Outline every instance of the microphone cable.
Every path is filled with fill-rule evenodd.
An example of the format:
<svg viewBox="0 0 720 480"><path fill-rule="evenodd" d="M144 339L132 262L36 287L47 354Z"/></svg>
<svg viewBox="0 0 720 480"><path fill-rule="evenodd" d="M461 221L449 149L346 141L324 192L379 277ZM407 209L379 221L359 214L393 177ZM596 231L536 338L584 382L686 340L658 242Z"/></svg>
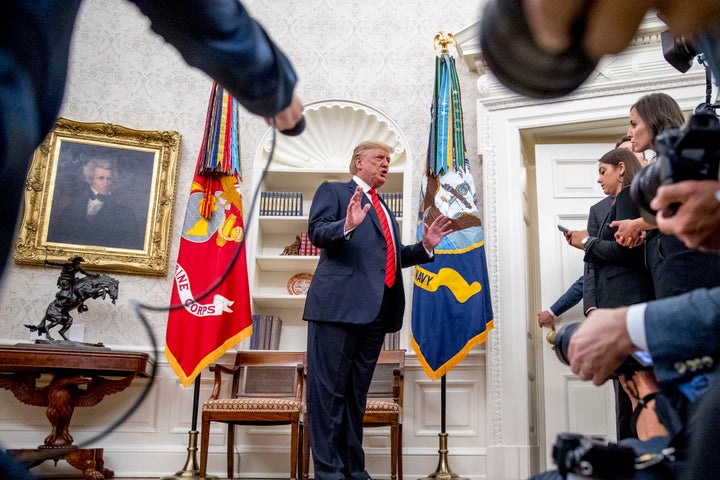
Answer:
<svg viewBox="0 0 720 480"><path fill-rule="evenodd" d="M104 430L77 444L78 449L86 448L108 435L128 419L131 415L135 413L148 395L156 379L157 362L160 355L158 343L151 326L143 311L152 312L169 312L186 307L183 303L172 305L152 305L133 300L130 303L130 308L141 321L151 343L151 349L154 359L147 384L136 400L126 411ZM260 188L264 182L274 157L277 131L273 120L271 120L272 133L271 140L271 146L267 161L253 193L251 203L246 222L244 222L245 231L242 238L239 242L229 263L221 275L202 293L191 300L193 302L199 301L206 297L223 283L233 268L245 244L248 230L255 213L257 201L260 196ZM55 456L67 453L66 449Z"/></svg>

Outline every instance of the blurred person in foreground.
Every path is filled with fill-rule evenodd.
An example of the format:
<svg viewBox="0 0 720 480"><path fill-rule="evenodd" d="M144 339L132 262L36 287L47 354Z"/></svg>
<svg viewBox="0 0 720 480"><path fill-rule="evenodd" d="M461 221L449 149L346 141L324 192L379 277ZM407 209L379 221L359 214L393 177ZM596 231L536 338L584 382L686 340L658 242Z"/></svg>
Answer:
<svg viewBox="0 0 720 480"><path fill-rule="evenodd" d="M66 81L70 44L81 0L7 0L0 3L0 126L0 180L3 186L3 200L0 205L0 274L4 267L11 248L27 172L33 152L53 126L61 107ZM281 131L292 129L301 122L303 107L295 92L297 77L289 60L239 2L235 0L131 0L151 21L151 28L177 49L189 65L199 68L228 90L251 113L264 117Z"/></svg>

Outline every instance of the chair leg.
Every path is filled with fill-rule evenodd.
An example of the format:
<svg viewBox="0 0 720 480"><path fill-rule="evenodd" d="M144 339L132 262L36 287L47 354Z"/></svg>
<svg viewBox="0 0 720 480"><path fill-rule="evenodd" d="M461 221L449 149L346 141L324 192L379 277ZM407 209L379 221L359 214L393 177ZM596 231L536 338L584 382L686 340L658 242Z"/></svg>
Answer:
<svg viewBox="0 0 720 480"><path fill-rule="evenodd" d="M203 413L201 423L201 434L200 457L200 477L205 478L207 471L208 450L209 442L209 438L210 422L209 418L206 413Z"/></svg>
<svg viewBox="0 0 720 480"><path fill-rule="evenodd" d="M302 449L302 480L308 480L309 478L310 450L309 433L309 426L307 422L307 416L303 426Z"/></svg>
<svg viewBox="0 0 720 480"><path fill-rule="evenodd" d="M304 428L304 423L300 422L298 427L299 431L299 435L298 444L296 445L298 454L298 462L297 479L300 480L302 479L302 474L304 470L303 453Z"/></svg>
<svg viewBox="0 0 720 480"><path fill-rule="evenodd" d="M235 425L231 423L228 423L227 428L227 456L226 460L227 464L227 471L228 479L232 479L234 472L234 447L235 429Z"/></svg>
<svg viewBox="0 0 720 480"><path fill-rule="evenodd" d="M398 426L398 480L403 480L403 450L402 427L402 422Z"/></svg>
<svg viewBox="0 0 720 480"><path fill-rule="evenodd" d="M298 450L297 448L299 440L299 419L294 419L291 425L291 441L290 443L291 447L290 470L290 480L297 480L298 464Z"/></svg>
<svg viewBox="0 0 720 480"><path fill-rule="evenodd" d="M391 465L390 474L391 480L397 480L398 451L398 438L399 434L398 429L398 424L394 422L391 426Z"/></svg>

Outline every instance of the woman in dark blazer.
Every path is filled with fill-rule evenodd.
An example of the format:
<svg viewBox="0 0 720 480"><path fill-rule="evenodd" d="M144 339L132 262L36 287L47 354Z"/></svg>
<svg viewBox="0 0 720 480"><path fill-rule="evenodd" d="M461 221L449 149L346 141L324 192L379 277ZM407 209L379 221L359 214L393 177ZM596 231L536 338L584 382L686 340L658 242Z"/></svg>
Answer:
<svg viewBox="0 0 720 480"><path fill-rule="evenodd" d="M606 194L616 198L600 228L596 237L587 237L580 240L580 247L585 250L584 261L593 263L598 308L610 308L629 305L653 299L654 291L650 273L644 264L644 253L642 248L630 248L622 246L614 240L615 228L609 226L612 221L633 218L640 214L638 208L630 196L629 187L635 174L642 168L634 154L626 149L615 149L602 156L598 163L599 176L598 181Z"/></svg>

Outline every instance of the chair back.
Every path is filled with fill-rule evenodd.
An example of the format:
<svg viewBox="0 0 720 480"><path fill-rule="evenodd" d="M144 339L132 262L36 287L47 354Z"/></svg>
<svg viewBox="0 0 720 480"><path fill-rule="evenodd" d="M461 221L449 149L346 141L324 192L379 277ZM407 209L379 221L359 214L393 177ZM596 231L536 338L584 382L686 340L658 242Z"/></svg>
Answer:
<svg viewBox="0 0 720 480"><path fill-rule="evenodd" d="M368 398L392 398L393 401L401 406L403 405L403 385L405 354L405 349L401 350L381 350L368 393Z"/></svg>
<svg viewBox="0 0 720 480"><path fill-rule="evenodd" d="M238 384L233 386L232 397L264 397L293 398L299 402L302 398L303 366L305 362L305 352L275 351L241 351L236 354L235 365L239 367L239 373L236 379Z"/></svg>

